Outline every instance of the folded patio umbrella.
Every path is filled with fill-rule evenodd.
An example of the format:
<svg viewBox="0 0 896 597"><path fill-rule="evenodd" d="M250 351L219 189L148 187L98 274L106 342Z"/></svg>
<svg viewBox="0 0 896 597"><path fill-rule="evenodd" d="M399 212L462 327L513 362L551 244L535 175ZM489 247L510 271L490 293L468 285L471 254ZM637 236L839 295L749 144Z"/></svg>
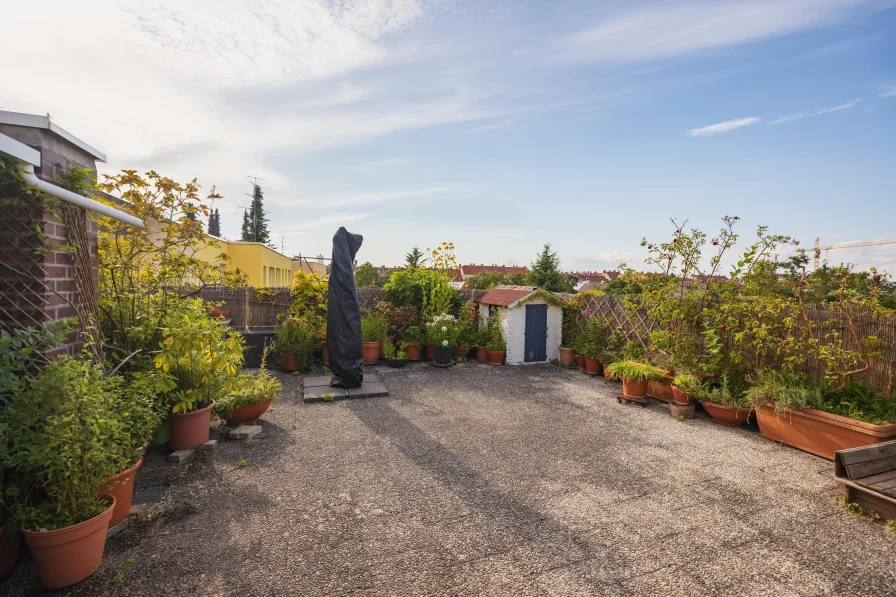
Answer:
<svg viewBox="0 0 896 597"><path fill-rule="evenodd" d="M329 385L333 387L358 388L362 384L363 378L361 347L360 309L355 283L353 265L355 257L363 242L362 235L349 233L344 227L340 227L333 239L332 261L328 287L327 336L327 345L329 353L329 366L333 374Z"/></svg>

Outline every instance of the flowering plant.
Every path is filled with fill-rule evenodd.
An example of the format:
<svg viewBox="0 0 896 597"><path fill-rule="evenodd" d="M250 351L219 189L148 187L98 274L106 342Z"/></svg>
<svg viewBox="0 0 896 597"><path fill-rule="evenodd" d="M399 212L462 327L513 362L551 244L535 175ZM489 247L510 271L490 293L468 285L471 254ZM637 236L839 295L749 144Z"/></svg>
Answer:
<svg viewBox="0 0 896 597"><path fill-rule="evenodd" d="M436 346L445 347L455 345L458 339L460 329L460 325L454 316L449 314L443 314L434 316L431 321L427 323L427 339Z"/></svg>

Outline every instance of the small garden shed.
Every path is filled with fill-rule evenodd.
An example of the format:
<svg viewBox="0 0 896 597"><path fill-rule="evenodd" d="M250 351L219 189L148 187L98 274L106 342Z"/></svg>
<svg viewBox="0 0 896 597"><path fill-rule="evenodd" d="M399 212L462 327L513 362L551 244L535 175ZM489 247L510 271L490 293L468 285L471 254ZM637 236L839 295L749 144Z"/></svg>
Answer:
<svg viewBox="0 0 896 597"><path fill-rule="evenodd" d="M507 347L506 354L506 364L521 364L550 361L559 357L559 348L561 341L563 300L552 293L536 286L497 286L478 299L481 319L484 323L491 314L497 313L501 320L500 324Z"/></svg>

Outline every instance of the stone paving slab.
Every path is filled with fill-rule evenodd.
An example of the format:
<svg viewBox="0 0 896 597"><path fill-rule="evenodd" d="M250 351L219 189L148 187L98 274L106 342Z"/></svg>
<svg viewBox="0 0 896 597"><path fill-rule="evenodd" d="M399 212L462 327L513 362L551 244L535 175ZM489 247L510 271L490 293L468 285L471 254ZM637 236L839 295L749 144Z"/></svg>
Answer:
<svg viewBox="0 0 896 597"><path fill-rule="evenodd" d="M228 432L230 439L241 440L249 439L261 433L263 428L259 425L242 425Z"/></svg>
<svg viewBox="0 0 896 597"><path fill-rule="evenodd" d="M384 397L390 395L384 384L380 382L367 381L367 377L365 374L365 380L359 388L350 388L345 390L349 398L361 398Z"/></svg>

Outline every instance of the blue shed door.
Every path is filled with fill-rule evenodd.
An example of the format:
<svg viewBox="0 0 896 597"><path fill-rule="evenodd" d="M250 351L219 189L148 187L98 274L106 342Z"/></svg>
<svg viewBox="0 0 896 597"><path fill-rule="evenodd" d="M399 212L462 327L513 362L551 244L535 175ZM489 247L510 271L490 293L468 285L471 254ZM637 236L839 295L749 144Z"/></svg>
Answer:
<svg viewBox="0 0 896 597"><path fill-rule="evenodd" d="M527 362L547 361L546 349L547 337L547 305L541 304L534 305L526 305L525 342L525 352L524 361Z"/></svg>

